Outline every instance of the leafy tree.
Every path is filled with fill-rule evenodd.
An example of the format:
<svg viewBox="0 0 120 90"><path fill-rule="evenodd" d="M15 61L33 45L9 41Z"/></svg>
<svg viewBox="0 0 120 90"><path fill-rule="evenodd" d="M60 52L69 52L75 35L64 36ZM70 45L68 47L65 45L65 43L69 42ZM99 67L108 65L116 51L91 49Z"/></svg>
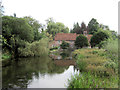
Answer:
<svg viewBox="0 0 120 90"><path fill-rule="evenodd" d="M51 33L53 37L54 37L56 33L63 33L61 32L65 33L68 33L69 32L69 28L67 27L62 23L58 22L54 22L54 21L50 19L51 20L46 20L47 22L47 30L46 30L50 35Z"/></svg>
<svg viewBox="0 0 120 90"><path fill-rule="evenodd" d="M75 41L75 45L77 48L81 48L85 46L88 46L88 42L87 37L83 36L85 35L80 34L76 39Z"/></svg>
<svg viewBox="0 0 120 90"><path fill-rule="evenodd" d="M78 22L76 24L74 23L73 28L74 29L69 32L73 33L82 34L81 30L80 32L80 27Z"/></svg>
<svg viewBox="0 0 120 90"><path fill-rule="evenodd" d="M53 39L52 34L47 33L49 32L44 31L40 33L40 38L49 38L49 41L52 41Z"/></svg>
<svg viewBox="0 0 120 90"><path fill-rule="evenodd" d="M18 18L10 16L4 16L2 19L2 30L3 32L2 33L5 38L9 39L14 35L16 37L18 37L23 40L31 42L31 40L32 42L34 37L33 36L33 30L29 24L22 18Z"/></svg>
<svg viewBox="0 0 120 90"><path fill-rule="evenodd" d="M80 29L80 33L78 34L83 34L84 30L88 29L87 28L85 23L83 22L82 21Z"/></svg>
<svg viewBox="0 0 120 90"><path fill-rule="evenodd" d="M91 47L95 47L96 45L100 44L101 41L103 41L109 38L109 34L103 31L100 31L96 33L91 37L90 45L91 43ZM102 45L100 45L100 46L101 46ZM100 47L99 46L99 48L100 48Z"/></svg>
<svg viewBox="0 0 120 90"><path fill-rule="evenodd" d="M22 18L18 18L10 16L3 16L2 21L2 25L3 23L2 28L2 32L4 40L3 44L3 48L7 48L13 55L13 56L17 57L18 53L18 47L20 47L24 45L22 44L26 41L27 42L32 42L34 38L34 35L32 27Z"/></svg>
<svg viewBox="0 0 120 90"><path fill-rule="evenodd" d="M51 17L49 18L46 20L45 20L47 24L54 22L55 22L53 18Z"/></svg>
<svg viewBox="0 0 120 90"><path fill-rule="evenodd" d="M108 26L107 25L99 24L99 27L103 29L104 30L110 30Z"/></svg>
<svg viewBox="0 0 120 90"><path fill-rule="evenodd" d="M69 43L68 43L64 41L61 42L63 43L59 46L63 49L67 49L69 47Z"/></svg>
<svg viewBox="0 0 120 90"><path fill-rule="evenodd" d="M92 34L93 34L98 31L99 27L99 24L96 19L92 18L90 22L88 24L89 33Z"/></svg>
<svg viewBox="0 0 120 90"><path fill-rule="evenodd" d="M43 29L42 24L41 24L35 19L29 16L30 17L26 16L24 18L27 22L33 29L34 33L34 40L40 40L41 38L39 30L40 28Z"/></svg>
<svg viewBox="0 0 120 90"><path fill-rule="evenodd" d="M73 30L71 30L71 33L83 34L84 30L88 29L86 28L86 24L83 22L82 21L81 26L80 28L78 21L75 25L74 23Z"/></svg>

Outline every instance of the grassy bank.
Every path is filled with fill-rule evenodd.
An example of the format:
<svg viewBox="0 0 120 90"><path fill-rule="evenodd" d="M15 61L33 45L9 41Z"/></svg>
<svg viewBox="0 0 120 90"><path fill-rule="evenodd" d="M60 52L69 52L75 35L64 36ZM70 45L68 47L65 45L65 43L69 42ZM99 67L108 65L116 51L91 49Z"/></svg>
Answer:
<svg viewBox="0 0 120 90"><path fill-rule="evenodd" d="M81 74L73 76L72 77L68 84L69 84L68 88L117 88L118 86L118 75L117 77L118 73L117 74L118 70L118 63L116 62L117 58L116 60L112 60L111 56L110 58L108 53L109 52L103 49L78 49L73 52L73 57L76 58L76 61L78 69L81 71Z"/></svg>

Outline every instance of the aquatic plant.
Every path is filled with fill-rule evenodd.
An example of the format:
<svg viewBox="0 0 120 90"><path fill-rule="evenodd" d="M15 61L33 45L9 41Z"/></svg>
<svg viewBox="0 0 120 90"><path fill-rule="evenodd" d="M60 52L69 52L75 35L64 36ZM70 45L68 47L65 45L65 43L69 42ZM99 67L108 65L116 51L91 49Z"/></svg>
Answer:
<svg viewBox="0 0 120 90"><path fill-rule="evenodd" d="M80 75L77 74L73 76L72 75L70 80L68 80L68 90L71 88L73 89L76 88L118 88L118 76L114 77L106 77L108 78L104 77L102 78L96 75L94 75L90 72L86 72L82 73L78 74Z"/></svg>

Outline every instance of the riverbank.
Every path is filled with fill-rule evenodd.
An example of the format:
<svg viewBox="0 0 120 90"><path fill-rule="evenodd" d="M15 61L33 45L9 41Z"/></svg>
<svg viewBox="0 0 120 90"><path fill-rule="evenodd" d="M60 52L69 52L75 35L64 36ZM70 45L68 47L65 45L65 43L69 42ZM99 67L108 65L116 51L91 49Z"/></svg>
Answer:
<svg viewBox="0 0 120 90"><path fill-rule="evenodd" d="M81 73L81 74L73 76L71 78L69 81L69 87L67 88L118 88L118 75L117 77L118 73L117 74L118 70L118 63L114 60L112 60L109 56L108 52L103 49L78 49L73 52L73 56L76 60L77 66Z"/></svg>

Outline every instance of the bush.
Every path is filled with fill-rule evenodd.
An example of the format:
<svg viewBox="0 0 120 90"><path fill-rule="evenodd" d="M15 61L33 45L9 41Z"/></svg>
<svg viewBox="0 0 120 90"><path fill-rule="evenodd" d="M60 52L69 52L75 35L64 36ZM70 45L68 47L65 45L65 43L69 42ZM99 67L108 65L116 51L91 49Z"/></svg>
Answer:
<svg viewBox="0 0 120 90"><path fill-rule="evenodd" d="M24 57L33 56L42 56L48 54L48 49L49 51L48 46L48 39L46 38L44 39L42 39L38 41L36 41L32 43L26 43L25 48L18 48L19 54L20 57Z"/></svg>
<svg viewBox="0 0 120 90"><path fill-rule="evenodd" d="M109 39L106 44L104 44L103 48L107 50L109 52L113 54L119 55L118 54L118 39L115 40Z"/></svg>
<svg viewBox="0 0 120 90"><path fill-rule="evenodd" d="M83 36L85 35L80 34L76 39L75 41L75 45L77 48L81 48L85 46L85 47L88 46L88 42L87 37Z"/></svg>
<svg viewBox="0 0 120 90"><path fill-rule="evenodd" d="M99 52L97 50L93 50L92 53L93 54L97 54Z"/></svg>
<svg viewBox="0 0 120 90"><path fill-rule="evenodd" d="M96 45L100 44L101 41L103 41L109 38L109 34L105 33L107 32L100 31L96 33L91 37L90 45L91 43L91 47L95 47ZM101 46L102 45L100 45L100 46ZM100 48L100 47L99 46L99 48Z"/></svg>
<svg viewBox="0 0 120 90"><path fill-rule="evenodd" d="M107 61L104 63L104 67L108 68L112 68L114 71L114 73L117 68L118 68L117 64L110 60L108 61Z"/></svg>
<svg viewBox="0 0 120 90"><path fill-rule="evenodd" d="M78 67L80 71L85 71L85 69L87 65L87 63L83 60L77 60L77 62L76 62Z"/></svg>
<svg viewBox="0 0 120 90"><path fill-rule="evenodd" d="M68 43L64 41L61 42L63 43L59 46L63 49L67 49L69 47L69 43Z"/></svg>

